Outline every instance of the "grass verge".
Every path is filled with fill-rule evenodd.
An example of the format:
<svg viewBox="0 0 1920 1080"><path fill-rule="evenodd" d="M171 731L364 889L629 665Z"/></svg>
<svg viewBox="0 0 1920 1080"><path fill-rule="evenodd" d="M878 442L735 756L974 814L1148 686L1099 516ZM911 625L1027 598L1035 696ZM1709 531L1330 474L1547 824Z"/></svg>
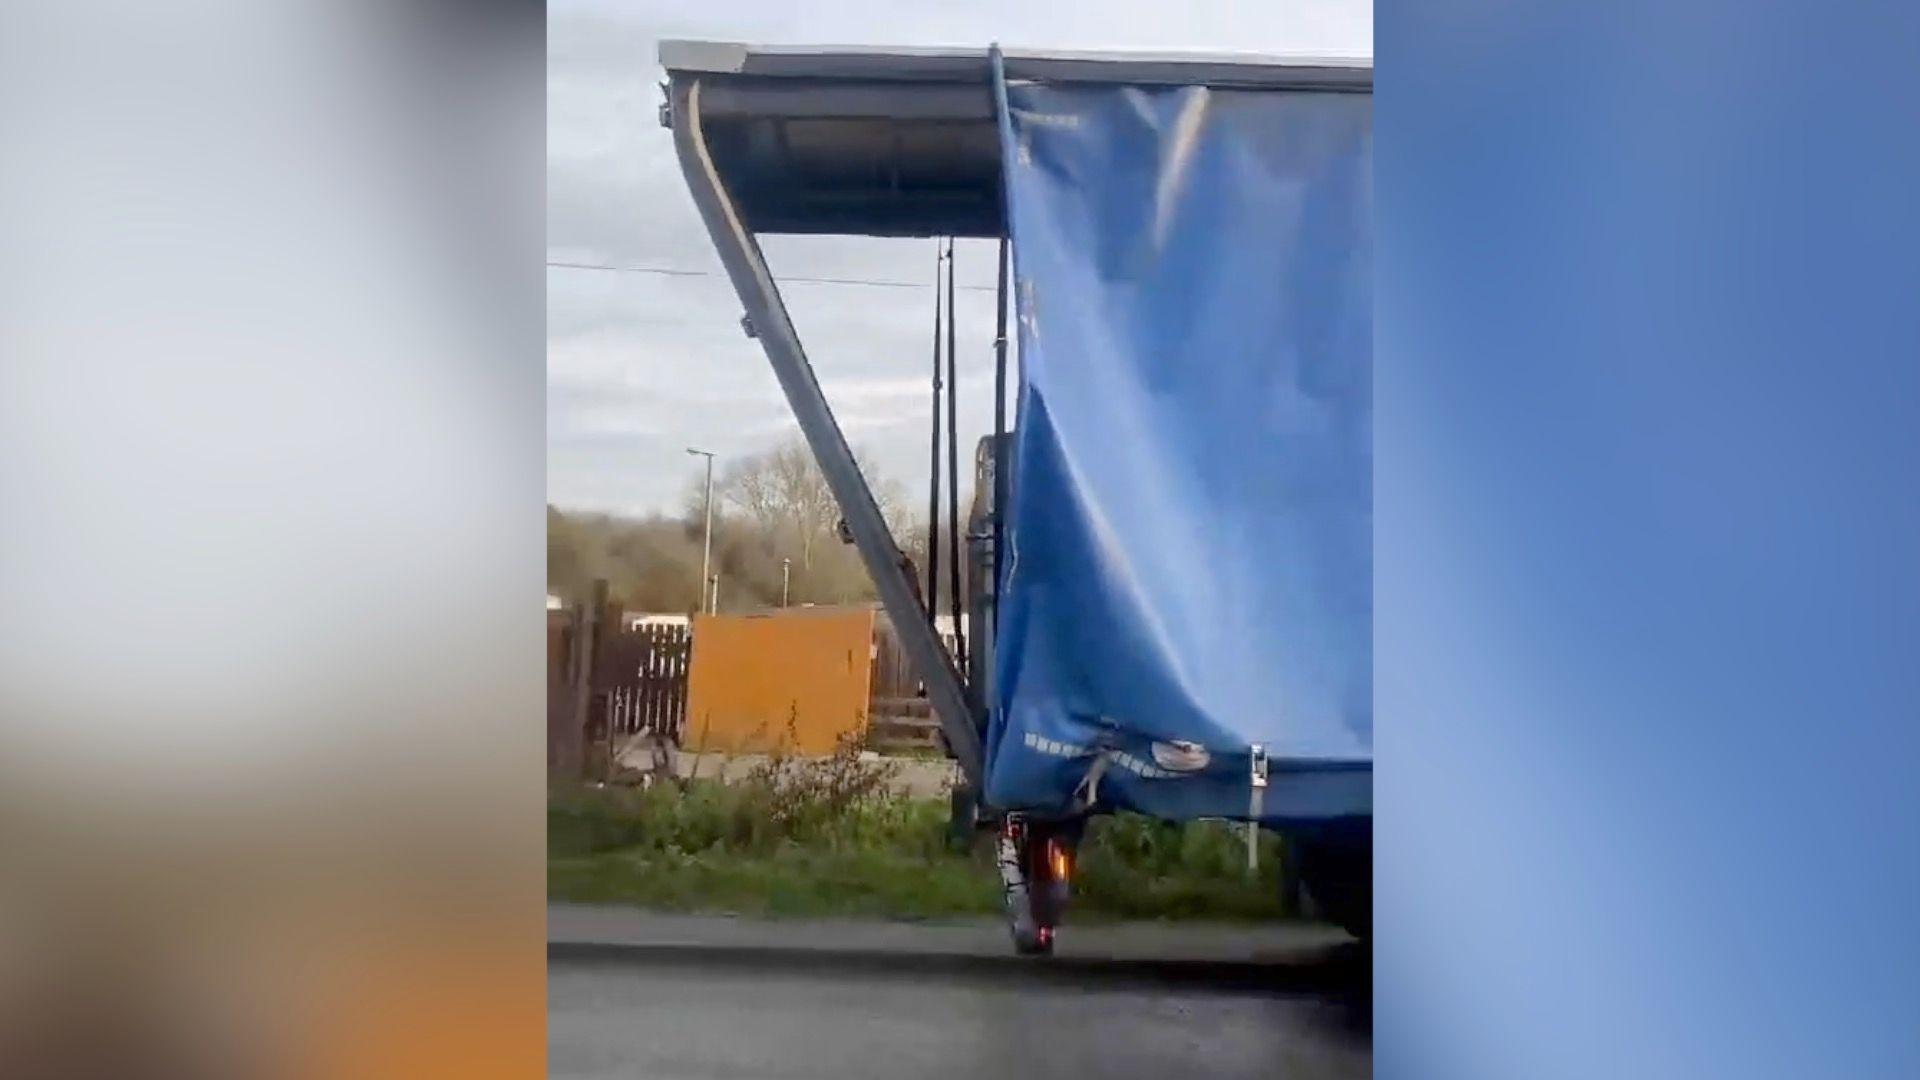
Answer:
<svg viewBox="0 0 1920 1080"><path fill-rule="evenodd" d="M985 835L960 850L948 840L946 800L906 798L889 792L884 768L845 754L822 760L775 759L741 783L660 784L646 790L587 788L554 794L548 810L548 895L552 900L627 904L661 910L725 912L769 916L849 916L927 918L997 914L1000 889ZM1166 823L1123 814L1095 819L1081 848L1075 878L1074 918L1270 919L1284 916L1279 879L1283 850L1277 837L1263 834L1260 871L1247 874L1243 832L1219 822Z"/></svg>

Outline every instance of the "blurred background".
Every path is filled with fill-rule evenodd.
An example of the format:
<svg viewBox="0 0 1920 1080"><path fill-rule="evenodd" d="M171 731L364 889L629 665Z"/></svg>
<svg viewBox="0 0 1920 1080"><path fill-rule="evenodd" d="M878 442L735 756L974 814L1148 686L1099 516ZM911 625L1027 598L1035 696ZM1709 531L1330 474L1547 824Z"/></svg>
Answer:
<svg viewBox="0 0 1920 1080"><path fill-rule="evenodd" d="M0 596L0 1071L15 1076L528 1076L543 1068L539 569L543 539L542 10L537 2L9 5L0 24Z"/></svg>

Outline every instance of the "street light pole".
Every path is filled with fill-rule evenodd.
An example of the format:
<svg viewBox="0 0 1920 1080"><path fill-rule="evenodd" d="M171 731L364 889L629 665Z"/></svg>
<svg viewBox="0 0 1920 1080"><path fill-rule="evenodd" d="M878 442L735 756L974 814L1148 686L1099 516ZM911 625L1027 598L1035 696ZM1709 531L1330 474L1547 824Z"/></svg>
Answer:
<svg viewBox="0 0 1920 1080"><path fill-rule="evenodd" d="M705 523L703 544L702 585L701 593L708 594L707 584L711 579L710 563L711 557L712 520L712 476L714 453L687 447L687 454L704 457L706 461L704 508ZM706 609L709 614L713 614L713 604L708 595L703 595L702 599L707 600Z"/></svg>
<svg viewBox="0 0 1920 1080"><path fill-rule="evenodd" d="M783 558L782 562L783 568L782 593L782 608L789 606L790 558Z"/></svg>

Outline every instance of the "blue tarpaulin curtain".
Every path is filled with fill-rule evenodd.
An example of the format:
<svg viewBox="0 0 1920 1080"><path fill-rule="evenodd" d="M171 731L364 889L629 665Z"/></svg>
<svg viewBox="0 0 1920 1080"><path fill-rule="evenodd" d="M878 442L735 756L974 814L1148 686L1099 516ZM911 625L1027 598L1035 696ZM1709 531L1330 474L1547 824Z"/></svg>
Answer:
<svg viewBox="0 0 1920 1080"><path fill-rule="evenodd" d="M1002 807L1064 807L1100 756L1102 801L1169 817L1336 816L1368 812L1348 795L1249 810L1251 752L1260 745L1281 775L1371 768L1371 96L1365 93L1010 83L1001 120L1021 363L988 752L987 801ZM1198 773L1171 773L1155 764L1154 741L1204 746L1209 764Z"/></svg>

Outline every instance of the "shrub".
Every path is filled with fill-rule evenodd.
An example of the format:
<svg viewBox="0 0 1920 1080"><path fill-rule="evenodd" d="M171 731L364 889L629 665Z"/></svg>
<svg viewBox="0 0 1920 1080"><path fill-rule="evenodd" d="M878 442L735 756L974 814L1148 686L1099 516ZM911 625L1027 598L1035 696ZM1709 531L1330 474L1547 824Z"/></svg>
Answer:
<svg viewBox="0 0 1920 1080"><path fill-rule="evenodd" d="M656 785L645 790L581 789L554 797L549 804L549 849L551 855L576 856L622 849L692 852L717 850L764 853L786 843L852 850L877 847L930 856L939 850L945 818L944 807L934 802L910 799L891 790L899 769L891 762L862 760L857 744L847 739L827 758L800 758L780 750L731 785L713 780Z"/></svg>

